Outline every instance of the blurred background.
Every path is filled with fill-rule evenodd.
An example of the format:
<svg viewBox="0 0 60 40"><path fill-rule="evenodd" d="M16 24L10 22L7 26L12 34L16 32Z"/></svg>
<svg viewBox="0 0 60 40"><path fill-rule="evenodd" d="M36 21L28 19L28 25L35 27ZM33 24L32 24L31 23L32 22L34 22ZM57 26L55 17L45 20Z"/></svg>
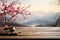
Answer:
<svg viewBox="0 0 60 40"><path fill-rule="evenodd" d="M10 24L13 26L17 26L22 27L22 26L31 27L47 27L45 26L52 27L50 26L57 27L58 26L59 28L60 24L59 26L60 22L59 19L60 21L60 0L13 0L20 3L21 3L22 7L23 6L30 4L32 6L26 10L29 10L30 11L32 15L28 15L27 17L29 18L26 20L25 21L20 13L17 18L18 23L15 23L15 20L13 24L12 25L11 23L7 25L11 25ZM8 5L9 4L14 1L12 0L6 0L8 1ZM2 24L3 18L0 18L0 23L2 26L3 22ZM2 2L0 0L0 9L2 7L1 4ZM10 16L8 15L6 16L7 20ZM14 20L14 19L15 18L11 19ZM12 22L11 20L10 22Z"/></svg>

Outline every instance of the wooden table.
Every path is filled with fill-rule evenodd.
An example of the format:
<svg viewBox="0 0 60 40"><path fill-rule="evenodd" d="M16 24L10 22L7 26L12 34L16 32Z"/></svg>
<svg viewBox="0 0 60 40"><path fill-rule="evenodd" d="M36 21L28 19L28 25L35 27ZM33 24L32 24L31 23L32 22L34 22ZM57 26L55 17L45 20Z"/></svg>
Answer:
<svg viewBox="0 0 60 40"><path fill-rule="evenodd" d="M14 32L21 32L19 35L15 36L0 36L1 39L4 39L2 38L7 39L30 39L35 38L33 39L39 38L37 39L44 38L56 38L54 39L59 38L60 38L60 27L16 27L16 31ZM4 28L0 27L0 32L3 32L1 30L4 30L2 29Z"/></svg>

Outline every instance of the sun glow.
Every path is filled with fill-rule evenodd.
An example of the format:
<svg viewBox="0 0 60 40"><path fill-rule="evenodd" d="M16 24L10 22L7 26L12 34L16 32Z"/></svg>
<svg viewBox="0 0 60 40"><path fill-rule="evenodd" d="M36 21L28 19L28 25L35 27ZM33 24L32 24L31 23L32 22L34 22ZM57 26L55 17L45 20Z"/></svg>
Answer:
<svg viewBox="0 0 60 40"><path fill-rule="evenodd" d="M45 11L50 12L60 12L60 5L57 4L57 1L59 0L31 0L30 5L31 3L31 8L28 10L33 11L44 11L47 12Z"/></svg>

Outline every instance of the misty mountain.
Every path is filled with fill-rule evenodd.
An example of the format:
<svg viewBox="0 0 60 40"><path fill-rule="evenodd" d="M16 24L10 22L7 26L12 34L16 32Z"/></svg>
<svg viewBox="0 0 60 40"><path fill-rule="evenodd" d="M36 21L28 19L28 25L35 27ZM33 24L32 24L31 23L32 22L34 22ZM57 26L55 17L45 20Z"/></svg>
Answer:
<svg viewBox="0 0 60 40"><path fill-rule="evenodd" d="M48 24L52 24L51 25L55 23L56 23L56 21L58 17L59 15L60 17L60 12L55 13L55 14L51 12L53 14L48 13L51 14L49 16L45 18L46 17L38 18L35 17L35 19L28 22L24 23L25 25L34 26L40 25L41 26L48 26ZM38 13L39 13L39 12L38 11ZM40 11L40 13L41 13L41 12Z"/></svg>
<svg viewBox="0 0 60 40"><path fill-rule="evenodd" d="M38 25L42 25L45 26L50 23L54 23L51 21L43 20L37 19L39 20L28 21L30 22L24 23L26 25L33 26L36 25L34 26Z"/></svg>
<svg viewBox="0 0 60 40"><path fill-rule="evenodd" d="M30 18L30 21L25 22L24 20L20 19L19 20L20 16L17 20L20 22L18 24L14 23L9 23L12 25L19 25L30 26L34 26L38 25L42 26L46 26L46 25L55 23L58 17L59 15L60 17L60 12L32 12L32 15L27 18L29 18L28 21ZM10 17L5 18L8 19ZM0 21L1 23L1 18ZM37 15L37 16L36 17L36 15ZM12 22L13 22L13 21L12 20Z"/></svg>
<svg viewBox="0 0 60 40"><path fill-rule="evenodd" d="M27 25L16 23L14 23L10 22L12 23L7 23L8 26L12 26L19 27L27 27ZM0 25L2 28L5 24L6 23L0 23Z"/></svg>

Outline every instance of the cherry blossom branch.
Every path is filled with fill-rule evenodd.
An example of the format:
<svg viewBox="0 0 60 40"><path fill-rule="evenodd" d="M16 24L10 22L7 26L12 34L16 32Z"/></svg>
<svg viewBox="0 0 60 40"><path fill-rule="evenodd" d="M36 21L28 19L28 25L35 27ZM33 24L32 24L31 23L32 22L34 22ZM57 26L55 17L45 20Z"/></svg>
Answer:
<svg viewBox="0 0 60 40"><path fill-rule="evenodd" d="M8 4L7 1L3 1L2 4L3 2L2 6L5 8L0 8L2 12L3 11L4 12L0 14L4 14L3 15L5 18L5 22L7 23L14 17L19 14L23 14L21 15L25 18L23 19L26 19L26 15L30 15L32 13L27 10L27 11L25 10L31 6L29 4L28 6L24 8L25 7L21 7L21 3L20 5L19 2L17 7L17 2L15 1L8 5L6 4ZM6 14L10 15L11 16L7 21L6 19ZM16 7L15 8L15 6L16 6ZM15 13L17 14L14 14Z"/></svg>

